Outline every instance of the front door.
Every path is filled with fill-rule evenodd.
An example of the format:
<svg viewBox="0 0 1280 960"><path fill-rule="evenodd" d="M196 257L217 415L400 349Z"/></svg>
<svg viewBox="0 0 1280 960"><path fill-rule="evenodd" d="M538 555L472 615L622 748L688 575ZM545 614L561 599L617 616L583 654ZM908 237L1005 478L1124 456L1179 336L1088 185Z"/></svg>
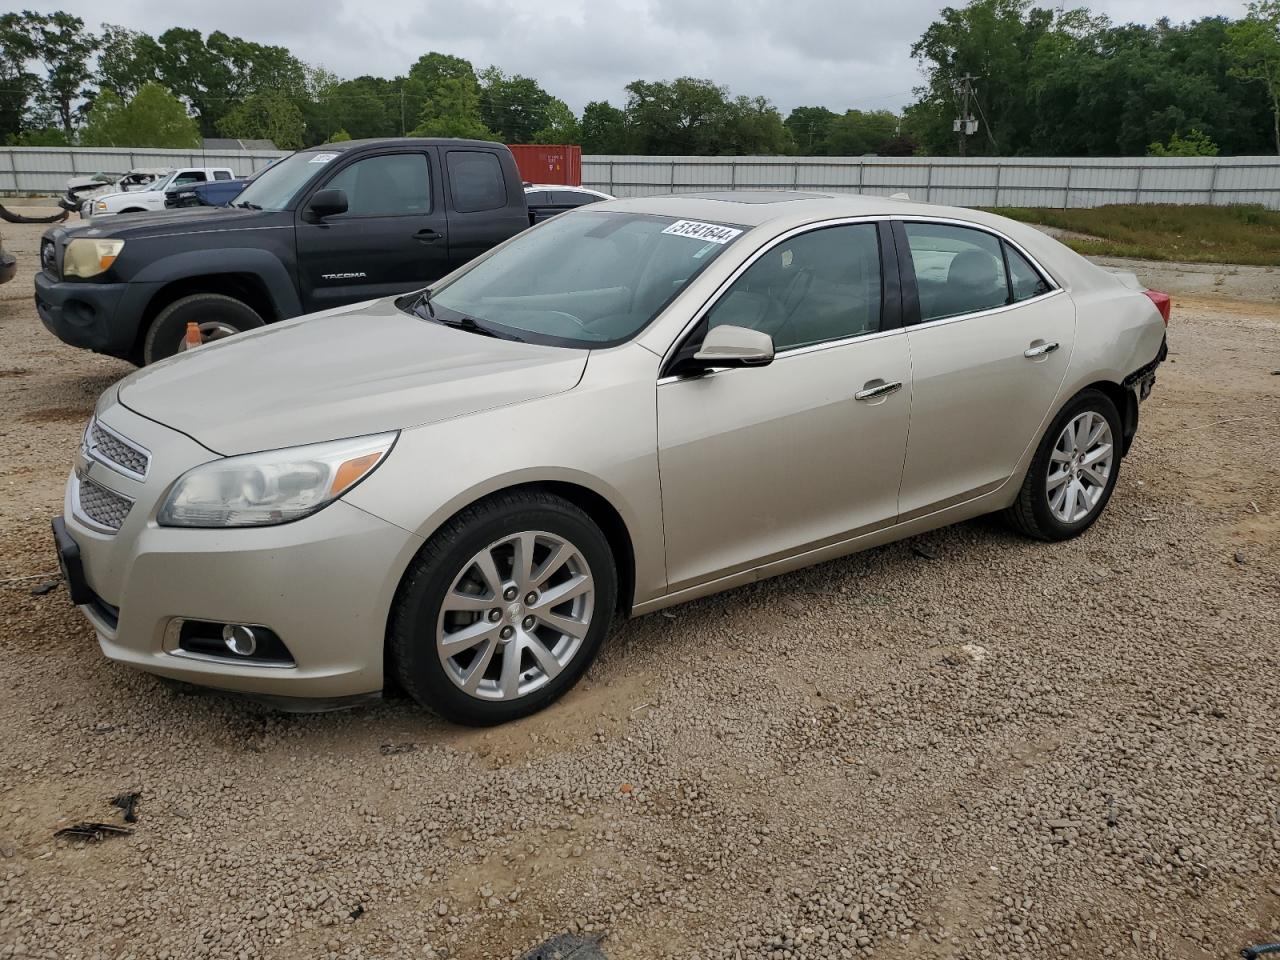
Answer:
<svg viewBox="0 0 1280 960"><path fill-rule="evenodd" d="M431 150L412 150L361 157L336 170L314 189L341 189L347 197L348 212L318 221L308 215L306 201L299 206L296 223L299 282L304 311L309 312L409 291L427 285L448 271L448 223Z"/></svg>
<svg viewBox="0 0 1280 960"><path fill-rule="evenodd" d="M669 584L673 591L890 524L895 520L910 410L910 364L906 337L902 329L885 329L883 304L885 287L896 298L896 283L884 283L876 224L862 223L825 227L785 239L764 251L713 305L679 355L690 353L710 326L729 324L763 330L774 338L776 357L769 366L715 371L698 377L662 379L657 389L659 455Z"/></svg>
<svg viewBox="0 0 1280 960"><path fill-rule="evenodd" d="M911 430L900 500L903 520L988 493L1008 479L1052 412L1067 370L1075 335L1075 307L1067 295L1053 286L1014 246L983 230L933 222L908 222L902 225L910 257L903 274L914 273L920 304L920 323L908 327L913 383Z"/></svg>

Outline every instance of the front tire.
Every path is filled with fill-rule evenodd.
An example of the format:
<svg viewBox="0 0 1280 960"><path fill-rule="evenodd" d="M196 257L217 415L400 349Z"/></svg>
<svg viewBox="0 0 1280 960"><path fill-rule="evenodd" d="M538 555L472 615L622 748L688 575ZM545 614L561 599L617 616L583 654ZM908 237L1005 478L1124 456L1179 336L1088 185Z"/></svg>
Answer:
<svg viewBox="0 0 1280 960"><path fill-rule="evenodd" d="M259 314L240 300L222 294L200 293L181 298L165 307L153 320L147 332L143 347L143 362L148 365L171 356L184 349L187 326L190 321L198 324L203 342L209 342L263 326L264 322Z"/></svg>
<svg viewBox="0 0 1280 960"><path fill-rule="evenodd" d="M461 511L428 541L409 567L397 593L388 632L388 655L392 676L416 702L448 720L469 725L493 725L526 716L547 706L574 685L595 657L612 620L617 596L617 568L606 538L589 516L571 503L541 491L498 495Z"/></svg>
<svg viewBox="0 0 1280 960"><path fill-rule="evenodd" d="M1092 388L1081 392L1062 409L1046 431L1031 463L1016 502L1004 512L1005 519L1012 527L1027 536L1048 541L1061 541L1080 535L1100 517L1110 499L1119 475L1122 431L1120 417L1114 403L1105 393Z"/></svg>

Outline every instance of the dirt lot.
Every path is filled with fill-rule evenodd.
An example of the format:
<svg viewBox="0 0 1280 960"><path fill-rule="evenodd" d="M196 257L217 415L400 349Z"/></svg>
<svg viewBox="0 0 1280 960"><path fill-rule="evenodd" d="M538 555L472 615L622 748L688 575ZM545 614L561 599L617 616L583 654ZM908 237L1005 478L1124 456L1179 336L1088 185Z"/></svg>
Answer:
<svg viewBox="0 0 1280 960"><path fill-rule="evenodd" d="M27 266L0 299L0 880L0 958L496 958L516 956L552 934L578 928L605 932L609 958L1231 957L1245 944L1280 938L1280 734L1274 689L1280 665L1280 306L1215 296L1177 298L1167 362L1107 515L1084 539L1052 546L1023 541L991 521L974 522L638 620L617 628L585 683L543 715L487 733L448 728L403 701L343 714L286 717L224 699L188 696L105 661L62 588L32 596L53 566L47 518L59 511L65 472L95 397L128 367L61 346L38 325L29 295L38 229L6 227L5 240ZM69 821L121 821L110 798L140 791L136 833L91 845L52 839Z"/></svg>

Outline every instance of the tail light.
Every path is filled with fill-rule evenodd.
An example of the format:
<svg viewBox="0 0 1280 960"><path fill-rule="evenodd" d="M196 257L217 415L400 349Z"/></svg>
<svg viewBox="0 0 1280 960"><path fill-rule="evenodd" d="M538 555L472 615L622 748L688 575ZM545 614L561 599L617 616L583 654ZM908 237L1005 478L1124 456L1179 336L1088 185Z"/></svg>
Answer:
<svg viewBox="0 0 1280 960"><path fill-rule="evenodd" d="M1171 299L1169 295L1155 290L1145 290L1145 295L1153 302L1160 314L1166 328L1170 320L1171 304Z"/></svg>

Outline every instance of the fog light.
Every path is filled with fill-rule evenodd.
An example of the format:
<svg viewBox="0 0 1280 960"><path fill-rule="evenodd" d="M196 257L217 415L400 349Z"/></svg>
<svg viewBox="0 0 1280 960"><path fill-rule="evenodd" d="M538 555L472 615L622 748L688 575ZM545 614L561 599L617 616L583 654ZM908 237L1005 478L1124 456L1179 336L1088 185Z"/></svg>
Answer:
<svg viewBox="0 0 1280 960"><path fill-rule="evenodd" d="M241 624L228 624L222 628L222 638L227 648L234 654L245 657L252 657L257 649L257 638L252 628Z"/></svg>

